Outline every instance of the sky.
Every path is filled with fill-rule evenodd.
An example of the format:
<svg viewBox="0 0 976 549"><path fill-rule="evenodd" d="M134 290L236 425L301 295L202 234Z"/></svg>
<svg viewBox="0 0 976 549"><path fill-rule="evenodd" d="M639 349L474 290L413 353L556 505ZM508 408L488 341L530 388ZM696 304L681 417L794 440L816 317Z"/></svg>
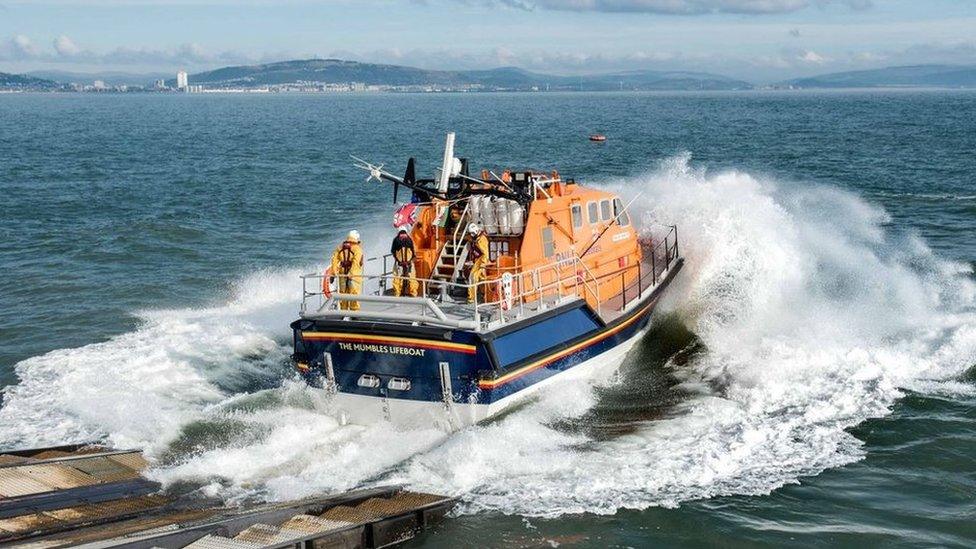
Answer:
<svg viewBox="0 0 976 549"><path fill-rule="evenodd" d="M555 74L579 74L647 69L707 71L761 83L821 73L923 63L976 64L976 0L269 0L0 0L0 72L55 70L91 73L117 72L167 74L183 69L194 72L225 66L318 57L409 65L432 69L491 68L510 65Z"/></svg>

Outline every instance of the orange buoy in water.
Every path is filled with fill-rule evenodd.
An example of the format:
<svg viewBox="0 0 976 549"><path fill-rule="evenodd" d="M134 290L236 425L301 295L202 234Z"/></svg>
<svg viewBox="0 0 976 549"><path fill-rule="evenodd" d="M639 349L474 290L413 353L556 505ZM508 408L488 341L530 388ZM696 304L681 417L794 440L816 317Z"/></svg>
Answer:
<svg viewBox="0 0 976 549"><path fill-rule="evenodd" d="M595 142L603 142L607 139L605 135L601 134L593 134L589 136L589 140Z"/></svg>

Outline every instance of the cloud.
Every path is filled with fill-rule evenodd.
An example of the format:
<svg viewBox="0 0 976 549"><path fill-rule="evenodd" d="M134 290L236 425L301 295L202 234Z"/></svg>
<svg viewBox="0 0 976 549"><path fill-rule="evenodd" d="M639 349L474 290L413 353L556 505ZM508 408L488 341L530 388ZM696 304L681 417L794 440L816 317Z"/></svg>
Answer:
<svg viewBox="0 0 976 549"><path fill-rule="evenodd" d="M79 54L82 50L67 36L61 35L54 41L53 46L58 55L64 57L70 57Z"/></svg>
<svg viewBox="0 0 976 549"><path fill-rule="evenodd" d="M181 68L197 71L227 66L319 57L328 57L368 62L404 65L432 69L485 69L503 66L514 66L537 72L568 75L590 73L653 70L711 72L756 81L772 81L827 72L930 63L976 65L976 41L949 43L919 43L900 50L858 49L847 51L837 47L787 47L777 50L744 53L730 48L699 52L681 51L679 43L666 50L649 48L622 52L594 50L590 47L530 47L512 43L493 48L407 48L389 47L370 50L342 50L305 52L283 51L248 53L232 50L210 50L200 44L188 43L169 48L121 47L103 51L93 51L65 34L40 47L27 36L19 34L0 41L0 60L33 70L45 65L68 65L90 71L103 69L174 70Z"/></svg>
<svg viewBox="0 0 976 549"><path fill-rule="evenodd" d="M195 43L182 44L174 48L165 49L143 48L123 46L104 52L97 52L83 48L68 36L62 34L52 42L51 49L40 49L26 35L17 34L5 42L0 42L0 61L30 61L42 63L65 63L93 65L173 67L177 66L198 67L208 67L218 65L243 64L255 62L262 60L232 50L212 52Z"/></svg>
<svg viewBox="0 0 976 549"><path fill-rule="evenodd" d="M696 15L714 13L760 14L771 14L796 12L814 5L822 7L834 3L844 4L853 9L866 9L872 6L871 0L485 0L481 3L500 5L529 10L589 11L596 12L638 12L679 15ZM470 4L472 0L456 0Z"/></svg>
<svg viewBox="0 0 976 549"><path fill-rule="evenodd" d="M30 59L41 54L30 39L22 34L19 34L10 39L8 46L10 51L10 54L21 58Z"/></svg>
<svg viewBox="0 0 976 549"><path fill-rule="evenodd" d="M830 61L830 59L811 50L808 50L797 56L797 59L802 62L807 63L813 64L822 65Z"/></svg>

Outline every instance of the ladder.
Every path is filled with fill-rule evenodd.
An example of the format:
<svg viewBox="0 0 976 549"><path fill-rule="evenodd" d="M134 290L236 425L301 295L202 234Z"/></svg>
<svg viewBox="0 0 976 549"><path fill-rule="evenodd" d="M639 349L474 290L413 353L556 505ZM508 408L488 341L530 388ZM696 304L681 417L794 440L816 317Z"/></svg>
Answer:
<svg viewBox="0 0 976 549"><path fill-rule="evenodd" d="M468 243L465 238L467 226L468 206L466 201L465 207L453 232L444 244L432 269L430 279L443 282L439 287L442 299L447 296L448 283L456 283L461 276L468 251Z"/></svg>

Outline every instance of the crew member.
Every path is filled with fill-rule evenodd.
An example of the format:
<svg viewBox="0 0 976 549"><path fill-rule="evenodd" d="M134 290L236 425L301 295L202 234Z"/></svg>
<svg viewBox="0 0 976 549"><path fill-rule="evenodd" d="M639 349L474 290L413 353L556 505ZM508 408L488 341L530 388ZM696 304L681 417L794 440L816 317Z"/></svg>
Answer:
<svg viewBox="0 0 976 549"><path fill-rule="evenodd" d="M469 238L468 259L471 263L469 275L468 303L474 302L477 290L477 284L485 279L486 275L486 265L489 259L489 243L488 238L484 231L476 224L472 223L468 228Z"/></svg>
<svg viewBox="0 0 976 549"><path fill-rule="evenodd" d="M346 239L336 248L331 260L332 273L338 278L338 291L342 294L354 294L358 295L361 291L364 260L359 231L351 229ZM340 309L347 310L360 310L360 305L358 301L340 301Z"/></svg>
<svg viewBox="0 0 976 549"><path fill-rule="evenodd" d="M404 296L415 297L417 293L417 281L414 276L414 259L416 255L412 238L405 229L401 229L392 242L391 251L394 261L393 291L395 296Z"/></svg>

